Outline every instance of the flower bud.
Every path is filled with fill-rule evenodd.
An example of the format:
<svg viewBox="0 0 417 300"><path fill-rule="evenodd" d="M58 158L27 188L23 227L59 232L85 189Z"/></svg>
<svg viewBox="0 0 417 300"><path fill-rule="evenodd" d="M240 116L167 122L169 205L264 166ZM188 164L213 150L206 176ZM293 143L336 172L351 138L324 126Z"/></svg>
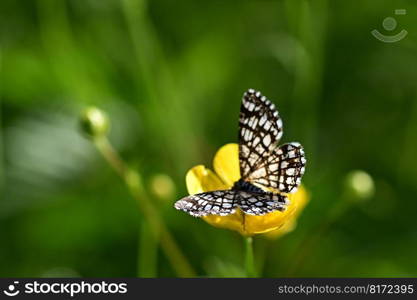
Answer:
<svg viewBox="0 0 417 300"><path fill-rule="evenodd" d="M109 121L105 113L101 110L96 107L88 107L82 112L80 120L80 124L82 131L88 135L88 136L93 138L107 135L110 126Z"/></svg>
<svg viewBox="0 0 417 300"><path fill-rule="evenodd" d="M174 196L176 187L172 179L168 175L162 174L157 174L151 178L150 185L151 190L153 194L159 198L164 200L172 198Z"/></svg>
<svg viewBox="0 0 417 300"><path fill-rule="evenodd" d="M349 198L350 198L354 201L361 201L370 199L375 194L375 188L374 181L370 175L364 171L360 170L354 170L349 173L346 177L346 186L349 194Z"/></svg>

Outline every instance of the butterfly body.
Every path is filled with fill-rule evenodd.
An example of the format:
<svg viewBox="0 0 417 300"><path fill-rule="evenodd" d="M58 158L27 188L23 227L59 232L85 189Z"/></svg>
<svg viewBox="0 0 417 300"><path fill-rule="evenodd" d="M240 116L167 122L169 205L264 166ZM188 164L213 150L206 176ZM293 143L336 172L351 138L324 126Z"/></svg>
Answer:
<svg viewBox="0 0 417 300"><path fill-rule="evenodd" d="M239 179L239 180L235 182L232 188L232 190L234 190L244 192L252 193L257 194L255 193L261 194L265 193L265 191L258 187L257 187L249 182L246 181L242 179Z"/></svg>
<svg viewBox="0 0 417 300"><path fill-rule="evenodd" d="M289 203L287 195L296 191L301 182L301 178L304 174L306 161L302 147L298 142L289 143L277 146L283 134L283 123L274 104L258 91L250 89L243 95L240 111L239 126L239 161L241 178L235 182L231 189L206 192L188 196L176 202L174 207L188 213L193 216L199 217L212 214L217 215L228 215L234 213L238 208L247 214L256 215L262 215L275 211L284 211Z"/></svg>

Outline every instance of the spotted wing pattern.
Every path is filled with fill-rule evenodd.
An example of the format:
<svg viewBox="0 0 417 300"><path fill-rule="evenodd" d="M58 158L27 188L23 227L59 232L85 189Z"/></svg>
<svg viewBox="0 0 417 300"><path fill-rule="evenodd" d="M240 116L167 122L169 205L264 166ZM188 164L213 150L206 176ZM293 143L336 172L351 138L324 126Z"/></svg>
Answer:
<svg viewBox="0 0 417 300"><path fill-rule="evenodd" d="M258 165L265 161L276 147L283 133L282 124L282 120L279 116L274 104L259 92L250 88L243 96L240 113L239 126L239 154L241 177L246 180L258 167Z"/></svg>
<svg viewBox="0 0 417 300"><path fill-rule="evenodd" d="M241 191L239 194L239 200L238 204L240 208L244 213L252 215L263 215L277 210L284 211L289 203L288 198L284 195L267 192L261 194L257 193L250 193Z"/></svg>
<svg viewBox="0 0 417 300"><path fill-rule="evenodd" d="M254 215L261 215L278 210L284 211L289 202L286 196L267 192L263 193L253 193L235 190L220 190L218 191L200 193L183 198L175 203L175 208L188 213L193 216L198 217L206 216L212 214L224 216L226 215L233 214L238 206L244 213Z"/></svg>
<svg viewBox="0 0 417 300"><path fill-rule="evenodd" d="M180 200L175 203L175 208L182 211L186 212L195 217L200 217L212 214L221 215L226 215L234 213L238 202L238 191L232 190L219 190L215 191L202 193L191 195Z"/></svg>
<svg viewBox="0 0 417 300"><path fill-rule="evenodd" d="M248 180L249 181L254 184L265 188L275 190L284 193L292 193L296 191L301 182L301 179L305 171L305 167L306 161L303 148L299 143L294 142L292 143L284 144L278 148L274 149L272 153L258 166L258 168L249 175Z"/></svg>

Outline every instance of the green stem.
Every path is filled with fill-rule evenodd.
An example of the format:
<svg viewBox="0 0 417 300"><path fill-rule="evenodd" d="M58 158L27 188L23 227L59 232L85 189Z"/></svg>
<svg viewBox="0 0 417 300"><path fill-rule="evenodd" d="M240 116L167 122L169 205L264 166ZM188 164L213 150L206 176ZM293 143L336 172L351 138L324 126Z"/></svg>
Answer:
<svg viewBox="0 0 417 300"><path fill-rule="evenodd" d="M143 219L140 224L140 230L138 240L139 244L138 251L138 258L137 273L138 277L147 278L153 278L157 276L157 266L158 244L158 239L156 239L149 227L148 223Z"/></svg>
<svg viewBox="0 0 417 300"><path fill-rule="evenodd" d="M129 168L114 149L106 137L96 137L93 141L94 144L99 151L110 165L124 181L128 188L131 194L135 199L141 212L142 212L147 223L154 236L155 240L158 240L164 253L179 277L192 277L196 275L186 258L181 251L170 232L167 228L163 220L150 200L144 187L139 173Z"/></svg>
<svg viewBox="0 0 417 300"><path fill-rule="evenodd" d="M251 237L244 237L245 247L245 263L246 277L251 278L252 278L256 277L256 273L254 265L253 243L253 238Z"/></svg>
<svg viewBox="0 0 417 300"><path fill-rule="evenodd" d="M3 125L2 112L3 114L1 98L2 94L2 92L0 95L0 194L4 195L3 194L3 193L5 186L5 168L4 164L5 160L4 153L3 132ZM2 83L2 74L3 76L2 69L2 65L3 59L2 54L2 50L0 47L0 75L1 73L0 83ZM0 86L0 91L2 90L2 86Z"/></svg>

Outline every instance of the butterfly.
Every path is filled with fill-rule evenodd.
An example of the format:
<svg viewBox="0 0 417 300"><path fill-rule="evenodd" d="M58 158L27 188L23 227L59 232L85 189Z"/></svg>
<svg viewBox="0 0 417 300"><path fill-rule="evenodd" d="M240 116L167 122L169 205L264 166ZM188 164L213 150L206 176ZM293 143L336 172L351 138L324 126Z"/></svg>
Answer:
<svg viewBox="0 0 417 300"><path fill-rule="evenodd" d="M246 214L255 215L263 215L275 211L284 211L289 204L288 193L294 193L300 184L305 170L306 160L303 148L299 143L295 142L284 144L278 147L279 142L283 134L283 123L274 104L258 91L250 89L244 93L240 109L239 128L239 158L241 178L229 190L220 190L196 194L185 197L175 203L175 208L196 217L211 215L219 215L223 216L233 214L238 208Z"/></svg>

